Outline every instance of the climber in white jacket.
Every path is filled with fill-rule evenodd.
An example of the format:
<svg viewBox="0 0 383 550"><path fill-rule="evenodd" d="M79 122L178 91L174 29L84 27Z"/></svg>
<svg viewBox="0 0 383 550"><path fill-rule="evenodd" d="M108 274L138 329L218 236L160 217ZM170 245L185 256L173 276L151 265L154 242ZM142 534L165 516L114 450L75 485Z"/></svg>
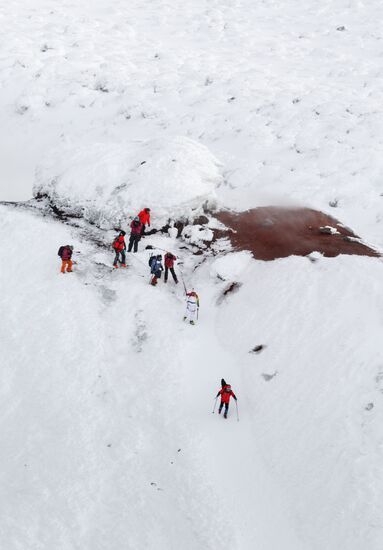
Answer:
<svg viewBox="0 0 383 550"><path fill-rule="evenodd" d="M193 325L194 325L198 318L199 302L199 298L197 293L193 290L190 292L186 293L186 310L184 318L184 321L187 320Z"/></svg>

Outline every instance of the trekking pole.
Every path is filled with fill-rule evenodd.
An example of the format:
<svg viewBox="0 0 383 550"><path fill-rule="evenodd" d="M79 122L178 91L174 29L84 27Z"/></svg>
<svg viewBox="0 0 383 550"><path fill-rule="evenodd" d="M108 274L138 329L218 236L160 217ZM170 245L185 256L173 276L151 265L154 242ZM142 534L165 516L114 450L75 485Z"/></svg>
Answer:
<svg viewBox="0 0 383 550"><path fill-rule="evenodd" d="M154 273L152 273L152 269L150 261L153 256L152 252L150 255L149 261L150 273L149 280L149 282L150 284L154 275Z"/></svg>
<svg viewBox="0 0 383 550"><path fill-rule="evenodd" d="M237 399L236 401L236 405L237 419L238 423L239 422L239 418L238 407Z"/></svg>
<svg viewBox="0 0 383 550"><path fill-rule="evenodd" d="M214 407L212 413L213 415L215 411L215 410L218 397L218 395L215 399Z"/></svg>
<svg viewBox="0 0 383 550"><path fill-rule="evenodd" d="M187 291L184 279L182 272L182 271L179 267L179 270L181 277L184 289L185 295L187 295Z"/></svg>

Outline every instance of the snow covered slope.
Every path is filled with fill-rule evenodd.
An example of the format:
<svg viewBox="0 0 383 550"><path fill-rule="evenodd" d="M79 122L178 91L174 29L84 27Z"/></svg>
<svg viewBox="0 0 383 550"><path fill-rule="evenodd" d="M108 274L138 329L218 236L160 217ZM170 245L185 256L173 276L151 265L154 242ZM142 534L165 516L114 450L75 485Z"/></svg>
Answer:
<svg viewBox="0 0 383 550"><path fill-rule="evenodd" d="M202 296L200 321L196 328L182 324L183 307L182 287L148 286L147 251L128 257L128 270L110 271L110 255L80 241L73 229L11 208L1 207L2 308L2 427L4 451L1 455L2 496L1 547L14 548L148 549L207 548L321 550L380 548L383 478L380 428L383 414L380 338L382 325L381 261L369 258L343 257L312 262L302 257L266 263L251 261L243 254L228 255L225 260L207 260L195 271L194 257L184 257L183 273L188 286L194 285ZM236 421L234 403L228 421L211 414L221 375L231 382L239 398L240 423ZM73 242L78 263L73 274L59 275L58 244ZM149 238L151 244L179 252L175 241L168 237ZM221 294L233 278L242 285L236 293ZM13 242L31 253L22 258L8 243ZM248 353L257 343L266 346L260 355Z"/></svg>
<svg viewBox="0 0 383 550"><path fill-rule="evenodd" d="M276 491L264 478L267 473L252 442L247 446L247 419L241 427L232 416L230 425L223 426L223 419L211 416L213 400L222 373L231 371L242 399L240 384L241 372L235 368L235 357L225 354L214 334L214 313L208 292L202 292L205 312L199 327L182 325L183 303L181 288L174 294L171 287L154 289L148 285L146 252L131 259L127 271L112 272L101 260L111 263L108 256L93 250L61 225L1 207L1 253L5 268L1 273L3 323L0 329L4 352L2 395L2 429L5 452L1 455L2 508L7 510L2 519L1 546L11 549L20 547L73 549L166 548L247 548L256 543L272 549L280 538L276 528L283 529L288 548L298 548ZM57 244L71 241L81 254L75 273L61 276L58 271ZM17 242L34 253L23 262L7 244ZM254 490L264 486L265 490L254 496Z"/></svg>
<svg viewBox="0 0 383 550"><path fill-rule="evenodd" d="M381 37L382 3L378 0L351 2L347 0L330 0L299 2L295 0L196 0L192 2L156 0L143 4L141 0L83 0L77 3L66 0L16 0L0 4L1 31L0 87L0 199L30 198L36 167L51 150L82 149L99 143L120 144L128 141L171 140L176 136L185 136L206 146L223 165L226 184L220 191L221 198L229 207L246 208L288 199L320 210L333 211L328 202L337 205L336 216L377 246L383 246L381 224L383 218L382 189Z"/></svg>
<svg viewBox="0 0 383 550"><path fill-rule="evenodd" d="M217 321L216 331L220 342L229 353L237 357L236 370L242 372L241 387L245 402L241 405L252 418L247 437L257 441L258 450L286 500L286 507L305 548L311 550L334 549L360 550L364 548L380 548L382 544L382 503L383 475L380 466L383 456L381 424L383 419L382 372L383 353L381 347L383 319L383 298L381 290L382 265L381 261L358 257L341 256L335 259L321 259L312 264L305 258L290 258L269 263L253 262L242 277L244 284L216 313ZM257 343L268 346L258 355L248 353Z"/></svg>
<svg viewBox="0 0 383 550"><path fill-rule="evenodd" d="M185 282L201 294L200 320L196 328L182 324L184 301L182 287L148 286L148 252L129 257L127 271L110 271L112 251L98 248L84 237L92 222L104 228L125 222L140 207L149 205L160 223L213 199L232 209L290 203L327 211L381 250L382 222L381 2L248 0L141 1L137 0L16 0L0 4L0 200L28 199L34 190L83 215L79 230L21 208L0 206L0 327L1 361L0 547L9 550L259 550L382 550L382 514L383 390L381 260L369 258L289 258L268 263L253 261L246 252L218 258L188 255L170 236L155 236L142 243L173 250L182 260ZM227 422L211 412L222 375L231 383L239 399L240 423L232 406ZM78 263L72 275L60 275L56 249L73 242ZM223 294L234 281L234 292ZM262 344L261 353L248 352Z"/></svg>

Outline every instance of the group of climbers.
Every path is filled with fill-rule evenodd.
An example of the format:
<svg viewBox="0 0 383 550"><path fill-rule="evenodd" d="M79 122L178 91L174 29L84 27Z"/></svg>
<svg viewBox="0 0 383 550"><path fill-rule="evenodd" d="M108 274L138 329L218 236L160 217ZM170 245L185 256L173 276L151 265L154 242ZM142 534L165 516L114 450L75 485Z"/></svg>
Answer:
<svg viewBox="0 0 383 550"><path fill-rule="evenodd" d="M126 251L136 253L138 250L138 243L145 233L146 227L150 227L150 208L146 207L140 211L138 215L134 217L130 225L130 234L128 251L125 240L126 231L120 230L114 239L112 245L115 254L113 266L116 270L120 266L126 268ZM170 252L166 252L164 259L164 267L162 261L162 255L152 255L149 259L150 275L151 273L150 284L155 287L161 277L162 271L164 271L164 282L167 283L170 271L175 284L178 284L178 279L174 267L177 257ZM188 293L185 287L185 292L187 300L186 309L184 320L189 320L190 324L194 324L198 318L199 298L194 290ZM62 259L61 273L72 272L72 260L73 246L67 245L59 248L58 254Z"/></svg>
<svg viewBox="0 0 383 550"><path fill-rule="evenodd" d="M138 250L138 244L145 232L146 226L150 226L150 208L143 208L130 224L130 233L128 249L127 251L136 253ZM126 254L125 231L121 230L118 235L114 240L112 245L116 253L115 258L112 266L117 269L120 263L121 267L126 267Z"/></svg>
<svg viewBox="0 0 383 550"><path fill-rule="evenodd" d="M164 259L165 268L162 264L162 258L161 254L153 255L149 258L149 264L151 276L150 284L155 287L161 277L162 271L165 271L164 278L164 282L167 283L169 270L175 283L178 284L178 279L174 268L174 264L177 259L175 255L170 252L166 252ZM150 226L150 208L144 208L133 220L130 225L131 231L129 241L128 252L137 252L140 239L144 235L146 226ZM198 313L200 304L198 295L194 290L187 292L185 287L186 301L186 311L183 319L188 321L193 326L198 319ZM126 267L126 254L125 231L120 230L112 244L115 254L113 265L114 268L118 268L118 263L122 267ZM229 385L223 378L221 381L221 388L216 395L215 402L221 397L218 413L221 414L224 407L224 418L227 418L230 399L232 396L237 402L237 398ZM73 249L73 245L64 245L59 248L58 254L62 259L61 273L72 272L73 260L72 262ZM237 418L239 421L238 412L237 408Z"/></svg>
<svg viewBox="0 0 383 550"><path fill-rule="evenodd" d="M149 259L149 265L151 272L152 277L150 283L154 286L156 285L161 276L162 271L165 271L164 278L164 282L167 283L168 279L168 274L170 270L174 281L178 285L178 279L175 272L174 267L174 263L177 258L171 252L167 252L164 257L165 269L162 263L162 255L152 255Z"/></svg>

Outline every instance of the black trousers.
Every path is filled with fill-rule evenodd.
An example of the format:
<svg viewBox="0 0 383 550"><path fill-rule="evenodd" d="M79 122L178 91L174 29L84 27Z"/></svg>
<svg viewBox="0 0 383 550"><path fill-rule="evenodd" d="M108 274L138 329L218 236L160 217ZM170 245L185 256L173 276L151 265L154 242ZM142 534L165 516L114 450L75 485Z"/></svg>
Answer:
<svg viewBox="0 0 383 550"><path fill-rule="evenodd" d="M227 415L229 406L229 403L224 403L221 401L219 408L219 415L221 412L223 407L225 406L225 412L226 413L223 413Z"/></svg>
<svg viewBox="0 0 383 550"><path fill-rule="evenodd" d="M169 268L165 266L165 273L164 277L165 283L167 282L168 278L168 271L170 270L171 273L174 281L176 282L174 283L178 283L178 280L173 267L171 268Z"/></svg>
<svg viewBox="0 0 383 550"><path fill-rule="evenodd" d="M130 236L129 241L128 252L131 252L132 249L132 247L134 252L137 252L138 248L138 242L140 241L141 235L133 234L131 235Z"/></svg>

